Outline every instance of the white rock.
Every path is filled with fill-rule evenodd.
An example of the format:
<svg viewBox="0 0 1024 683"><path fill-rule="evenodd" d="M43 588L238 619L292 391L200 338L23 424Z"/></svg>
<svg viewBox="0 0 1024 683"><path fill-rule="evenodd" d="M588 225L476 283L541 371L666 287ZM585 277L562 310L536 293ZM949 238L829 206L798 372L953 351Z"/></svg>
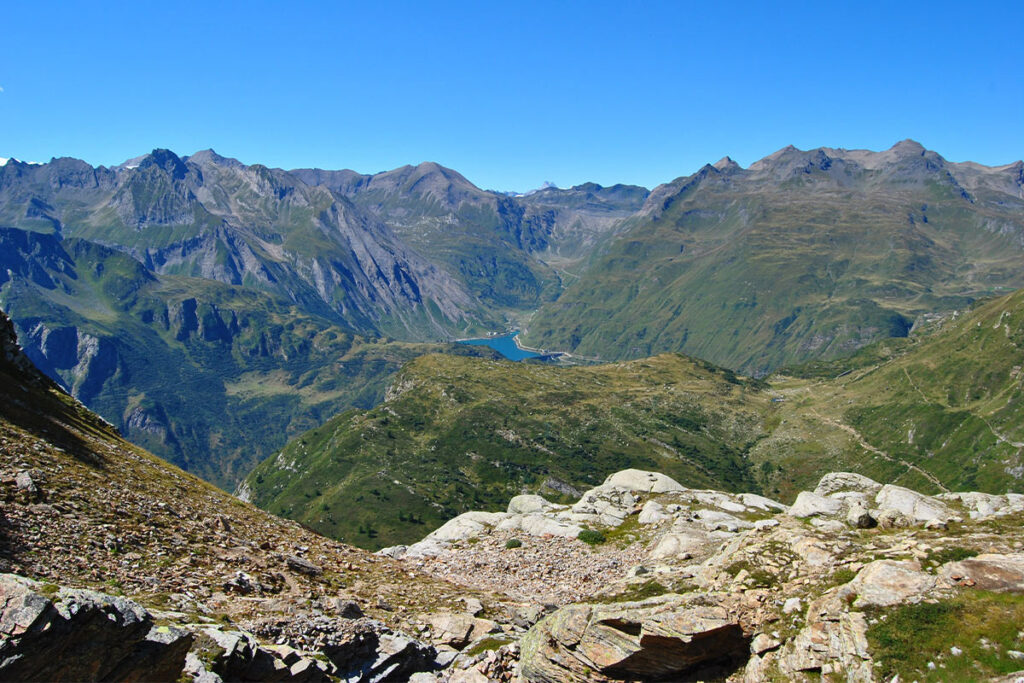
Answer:
<svg viewBox="0 0 1024 683"><path fill-rule="evenodd" d="M814 491L817 495L826 496L841 492L856 492L873 496L882 488L881 484L869 478L859 474L846 472L833 472L823 476Z"/></svg>
<svg viewBox="0 0 1024 683"><path fill-rule="evenodd" d="M538 495L528 495L515 496L511 499L507 508L507 512L511 514L528 514L532 513L543 512L552 508L553 504L542 497Z"/></svg>
<svg viewBox="0 0 1024 683"><path fill-rule="evenodd" d="M910 561L879 560L867 564L847 586L857 597L852 606L858 609L875 606L882 607L917 602L936 585L937 577L922 571L919 563Z"/></svg>
<svg viewBox="0 0 1024 683"><path fill-rule="evenodd" d="M674 532L665 534L650 553L650 557L655 559L689 557L701 551L711 540L708 535L697 530L682 532Z"/></svg>
<svg viewBox="0 0 1024 683"><path fill-rule="evenodd" d="M693 490L687 492L687 496L692 503L696 503L700 505L717 507L732 512L745 512L748 507L734 500L727 494L718 491L702 490Z"/></svg>
<svg viewBox="0 0 1024 683"><path fill-rule="evenodd" d="M605 480L604 485L624 488L631 491L650 493L663 493L687 490L683 486L671 478L663 474L635 469L627 469L611 475Z"/></svg>
<svg viewBox="0 0 1024 683"><path fill-rule="evenodd" d="M810 524L817 529L829 533L840 533L847 530L846 524L837 520L816 518L810 519Z"/></svg>
<svg viewBox="0 0 1024 683"><path fill-rule="evenodd" d="M699 510L694 512L694 521L701 526L710 531L719 530L730 532L736 532L742 529L750 529L754 528L753 523L738 518L728 513L712 510Z"/></svg>
<svg viewBox="0 0 1024 683"><path fill-rule="evenodd" d="M1003 496L974 492L957 492L953 493L941 494L935 498L945 501L953 500L961 502L968 510L971 519L983 519L994 515L1009 504L1007 498Z"/></svg>
<svg viewBox="0 0 1024 683"><path fill-rule="evenodd" d="M470 511L462 514L450 520L440 527L426 536L424 540L445 541L450 542L465 539L479 535L489 527L494 526L507 517L507 513L494 513L479 511Z"/></svg>
<svg viewBox="0 0 1024 683"><path fill-rule="evenodd" d="M772 510L783 512L788 511L788 506L760 495L748 493L743 493L738 496L739 500L747 507L754 508L767 511Z"/></svg>
<svg viewBox="0 0 1024 683"><path fill-rule="evenodd" d="M893 510L900 512L916 523L923 523L932 520L945 520L952 516L949 508L939 500L919 493L906 488L889 484L884 486L875 497L875 503L882 511Z"/></svg>
<svg viewBox="0 0 1024 683"><path fill-rule="evenodd" d="M869 528L877 522L870 514L867 504L861 498L850 502L847 510L846 517L847 524L855 528Z"/></svg>
<svg viewBox="0 0 1024 683"><path fill-rule="evenodd" d="M575 522L585 523L596 523L608 526L619 526L633 510L636 505L636 498L629 489L613 485L604 484L584 493L580 500L573 506L568 514L568 519Z"/></svg>
<svg viewBox="0 0 1024 683"><path fill-rule="evenodd" d="M815 516L828 516L832 517L840 515L843 511L844 505L842 501L826 497L813 493L804 491L799 493L796 500L789 510L789 514L794 517L803 518Z"/></svg>
<svg viewBox="0 0 1024 683"><path fill-rule="evenodd" d="M671 518L665 511L663 506L657 502L652 500L645 504L638 517L638 523L643 524L656 524Z"/></svg>
<svg viewBox="0 0 1024 683"><path fill-rule="evenodd" d="M498 523L496 528L502 530L520 530L532 536L540 536L551 535L575 539L583 528L575 524L565 523L542 514L519 514L509 516Z"/></svg>
<svg viewBox="0 0 1024 683"><path fill-rule="evenodd" d="M800 611L802 605L800 597L791 597L785 601L782 610L784 614L789 614Z"/></svg>
<svg viewBox="0 0 1024 683"><path fill-rule="evenodd" d="M762 519L754 522L754 528L758 531L765 531L773 528L779 526L780 523L774 519Z"/></svg>

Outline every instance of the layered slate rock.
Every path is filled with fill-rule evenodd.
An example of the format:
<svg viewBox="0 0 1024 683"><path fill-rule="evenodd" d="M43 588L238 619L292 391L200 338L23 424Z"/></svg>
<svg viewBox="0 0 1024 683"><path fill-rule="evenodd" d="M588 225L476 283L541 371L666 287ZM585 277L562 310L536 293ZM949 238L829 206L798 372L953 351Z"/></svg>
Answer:
<svg viewBox="0 0 1024 683"><path fill-rule="evenodd" d="M520 672L523 679L534 682L628 680L670 680L674 677L732 672L746 663L750 642L739 621L733 600L729 596L703 594L619 605L597 605L577 604L563 607L537 624L522 639Z"/></svg>

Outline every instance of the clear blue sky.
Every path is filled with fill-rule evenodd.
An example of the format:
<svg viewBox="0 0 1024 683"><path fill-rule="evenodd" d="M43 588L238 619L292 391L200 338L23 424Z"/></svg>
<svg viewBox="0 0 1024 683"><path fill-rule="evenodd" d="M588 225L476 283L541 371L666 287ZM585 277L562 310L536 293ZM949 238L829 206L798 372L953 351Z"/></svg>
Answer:
<svg viewBox="0 0 1024 683"><path fill-rule="evenodd" d="M657 185L729 154L743 166L786 145L881 149L910 136L952 160L1002 164L1024 157L1024 3L864 2L753 3L498 2L127 2L8 2L0 13L5 28L0 68L0 156L45 161L54 156L75 156L96 164L115 164L159 146L184 154L208 147L246 162L285 167L313 166L373 172L430 159L456 169L484 188L526 190L550 179L563 187L589 180Z"/></svg>

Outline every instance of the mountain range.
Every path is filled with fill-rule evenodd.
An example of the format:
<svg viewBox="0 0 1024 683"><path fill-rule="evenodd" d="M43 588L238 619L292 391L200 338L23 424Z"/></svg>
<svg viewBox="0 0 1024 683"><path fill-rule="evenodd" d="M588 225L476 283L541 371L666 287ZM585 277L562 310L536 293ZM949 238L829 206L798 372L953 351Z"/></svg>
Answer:
<svg viewBox="0 0 1024 683"><path fill-rule="evenodd" d="M805 152L789 146L744 169L728 158L652 190L640 211L617 228L615 236L592 254L590 263L554 302L544 304L530 322L524 340L532 346L564 350L604 359L636 358L665 351L681 351L749 374L762 375L787 364L842 355L883 337L903 336L926 315L962 309L973 300L1024 285L1024 162L991 168L971 163L952 163L910 140L883 152L822 148Z"/></svg>
<svg viewBox="0 0 1024 683"><path fill-rule="evenodd" d="M744 169L727 158L650 191L633 185L549 187L521 196L481 190L455 171L429 162L376 174L314 169L281 170L241 163L207 150L185 157L160 149L109 169L66 158L35 165L10 160L0 168L0 231L0 305L9 311L31 358L55 380L116 425L127 437L224 487L233 487L253 465L295 436L350 408L372 409L402 364L424 353L483 353L441 343L517 325L530 346L571 352L567 362L634 359L663 352L681 352L756 378L793 364L841 358L880 340L905 337L916 328L1023 284L1024 163L995 167L949 162L909 140L883 152L823 148L804 152L788 147Z"/></svg>

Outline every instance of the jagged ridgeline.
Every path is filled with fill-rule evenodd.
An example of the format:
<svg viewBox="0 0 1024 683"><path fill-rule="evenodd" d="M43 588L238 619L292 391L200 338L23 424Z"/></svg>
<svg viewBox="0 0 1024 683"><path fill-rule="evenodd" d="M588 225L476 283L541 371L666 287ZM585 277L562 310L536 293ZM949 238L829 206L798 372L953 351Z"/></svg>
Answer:
<svg viewBox="0 0 1024 683"><path fill-rule="evenodd" d="M764 382L742 378L728 371L675 354L593 367L562 368L440 356L421 357L401 370L385 403L372 410L348 412L305 434L257 467L241 490L263 508L299 520L331 536L374 548L416 539L424 528L471 508L500 510L510 493L538 492L556 499L570 497L616 471L632 466L665 472L689 486L760 492L787 500L829 471L844 469L928 492L973 489L995 493L1022 491L1024 426L1020 396L1024 361L1024 293L1017 292L935 323L919 336L878 343L845 360L804 366Z"/></svg>
<svg viewBox="0 0 1024 683"><path fill-rule="evenodd" d="M681 351L748 374L763 375L781 366L816 358L839 357L880 338L904 336L922 315L959 309L973 300L1024 286L1024 163L992 168L970 163L952 163L910 140L881 153L823 148L806 152L788 147L743 169L728 158L654 189L639 212L628 220L554 303L545 304L531 322L523 340L532 346L573 351L606 359L636 358L665 351Z"/></svg>

